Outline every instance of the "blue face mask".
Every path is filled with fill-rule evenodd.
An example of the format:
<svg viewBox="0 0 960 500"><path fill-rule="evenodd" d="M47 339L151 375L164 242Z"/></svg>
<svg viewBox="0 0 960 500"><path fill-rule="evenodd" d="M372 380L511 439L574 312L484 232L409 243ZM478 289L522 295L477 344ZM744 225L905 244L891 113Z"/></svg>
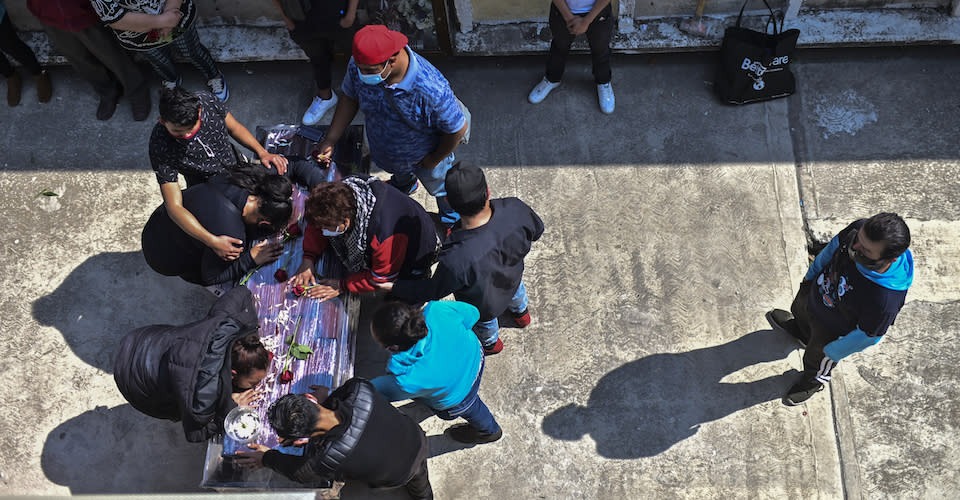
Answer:
<svg viewBox="0 0 960 500"><path fill-rule="evenodd" d="M370 85L378 85L384 82L385 78L379 73L371 74L365 74L361 72L358 67L357 72L361 81L365 84ZM387 78L390 74L388 71Z"/></svg>

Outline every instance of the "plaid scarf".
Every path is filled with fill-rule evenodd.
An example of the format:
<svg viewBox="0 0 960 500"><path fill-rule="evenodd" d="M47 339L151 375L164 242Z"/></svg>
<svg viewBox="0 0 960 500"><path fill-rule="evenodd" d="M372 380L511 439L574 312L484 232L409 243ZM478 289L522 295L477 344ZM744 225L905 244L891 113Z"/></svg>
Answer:
<svg viewBox="0 0 960 500"><path fill-rule="evenodd" d="M375 177L348 176L341 181L354 192L357 206L355 218L351 222L350 228L342 235L328 238L328 240L343 264L351 274L363 271L370 268L368 253L368 225L376 200L369 184L376 181Z"/></svg>

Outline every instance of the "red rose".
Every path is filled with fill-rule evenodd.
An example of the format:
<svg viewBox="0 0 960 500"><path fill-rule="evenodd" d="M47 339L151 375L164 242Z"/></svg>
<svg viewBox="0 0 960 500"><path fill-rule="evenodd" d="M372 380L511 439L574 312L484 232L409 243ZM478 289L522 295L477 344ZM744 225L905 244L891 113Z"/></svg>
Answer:
<svg viewBox="0 0 960 500"><path fill-rule="evenodd" d="M268 352L268 363L272 361L274 357L274 353L272 352Z"/></svg>
<svg viewBox="0 0 960 500"><path fill-rule="evenodd" d="M152 30L147 33L146 40L148 42L154 42L160 39L160 34L158 30Z"/></svg>
<svg viewBox="0 0 960 500"><path fill-rule="evenodd" d="M303 233L298 223L295 222L291 224L286 228L286 234L291 237L298 237Z"/></svg>
<svg viewBox="0 0 960 500"><path fill-rule="evenodd" d="M284 282L288 280L289 278L287 271L285 269L281 268L276 271L274 275L276 281L280 282Z"/></svg>
<svg viewBox="0 0 960 500"><path fill-rule="evenodd" d="M290 370L285 370L280 374L279 378L279 382L283 384L289 383L293 380L294 376L293 372Z"/></svg>
<svg viewBox="0 0 960 500"><path fill-rule="evenodd" d="M292 290L293 295L297 297L299 297L303 296L306 291L306 289L301 285L295 285Z"/></svg>

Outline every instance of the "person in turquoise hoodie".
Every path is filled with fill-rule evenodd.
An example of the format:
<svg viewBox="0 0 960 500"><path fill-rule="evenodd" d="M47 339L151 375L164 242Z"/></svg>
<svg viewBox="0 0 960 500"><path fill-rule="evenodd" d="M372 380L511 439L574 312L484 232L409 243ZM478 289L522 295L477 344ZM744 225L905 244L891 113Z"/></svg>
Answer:
<svg viewBox="0 0 960 500"><path fill-rule="evenodd" d="M375 341L392 353L386 368L387 374L371 380L374 387L390 401L412 399L429 407L443 420L453 420L461 416L468 422L447 429L447 434L456 441L466 443L488 443L502 438L502 430L478 394L484 367L484 357L481 344L471 329L479 318L479 309L467 303L451 301L430 301L422 308L398 302L387 302L374 313L371 324L371 332Z"/></svg>
<svg viewBox="0 0 960 500"><path fill-rule="evenodd" d="M880 341L904 304L907 291L913 281L914 269L912 254L909 249L910 233L905 221L895 213L879 213L869 218L856 221L835 236L810 265L791 308L791 312L775 309L766 314L772 326L793 336L805 347L803 359L804 369L801 379L789 389L785 402L790 405L800 404L822 390L837 362Z"/></svg>

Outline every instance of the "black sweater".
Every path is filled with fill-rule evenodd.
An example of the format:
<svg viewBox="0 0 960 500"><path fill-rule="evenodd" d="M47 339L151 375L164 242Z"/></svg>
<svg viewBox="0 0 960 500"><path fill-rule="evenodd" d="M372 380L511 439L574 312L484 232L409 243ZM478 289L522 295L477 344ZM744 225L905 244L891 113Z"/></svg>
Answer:
<svg viewBox="0 0 960 500"><path fill-rule="evenodd" d="M149 266L160 274L180 277L195 284L208 285L237 281L256 265L250 253L250 243L253 235L249 235L241 214L249 192L228 182L228 174L219 174L205 183L193 186L183 191L183 206L195 216L201 225L214 235L227 235L244 241L245 248L238 259L227 262L218 257L215 252L200 241L193 238L186 233L170 218L164 205L157 208L148 221L142 232L142 247L144 256Z"/></svg>
<svg viewBox="0 0 960 500"><path fill-rule="evenodd" d="M183 326L155 325L140 328L129 333L122 340L115 359L114 375L117 386L128 402L139 411L155 418L182 421L187 441L201 442L221 432L224 416L236 405L231 397L232 388L230 352L235 340L258 329L257 313L250 291L245 287L236 287L221 296L212 307L206 318Z"/></svg>
<svg viewBox="0 0 960 500"><path fill-rule="evenodd" d="M472 304L480 310L480 321L486 321L497 317L505 311L521 280L524 269L524 258L530 250L532 242L538 240L544 231L543 222L529 206L517 198L491 199L490 204L493 213L489 221L482 226L470 230L459 229L459 222L441 248L438 267L430 280L402 280L395 283L392 294L399 298L416 302L437 300L453 292L456 300Z"/></svg>
<svg viewBox="0 0 960 500"><path fill-rule="evenodd" d="M418 470L428 451L426 437L418 424L395 408L364 379L352 378L325 399L322 406L334 411L340 423L325 434L310 441L303 456L287 455L275 450L267 451L263 457L263 464L300 483L312 483L327 479L362 481L372 487L392 487L406 484Z"/></svg>

